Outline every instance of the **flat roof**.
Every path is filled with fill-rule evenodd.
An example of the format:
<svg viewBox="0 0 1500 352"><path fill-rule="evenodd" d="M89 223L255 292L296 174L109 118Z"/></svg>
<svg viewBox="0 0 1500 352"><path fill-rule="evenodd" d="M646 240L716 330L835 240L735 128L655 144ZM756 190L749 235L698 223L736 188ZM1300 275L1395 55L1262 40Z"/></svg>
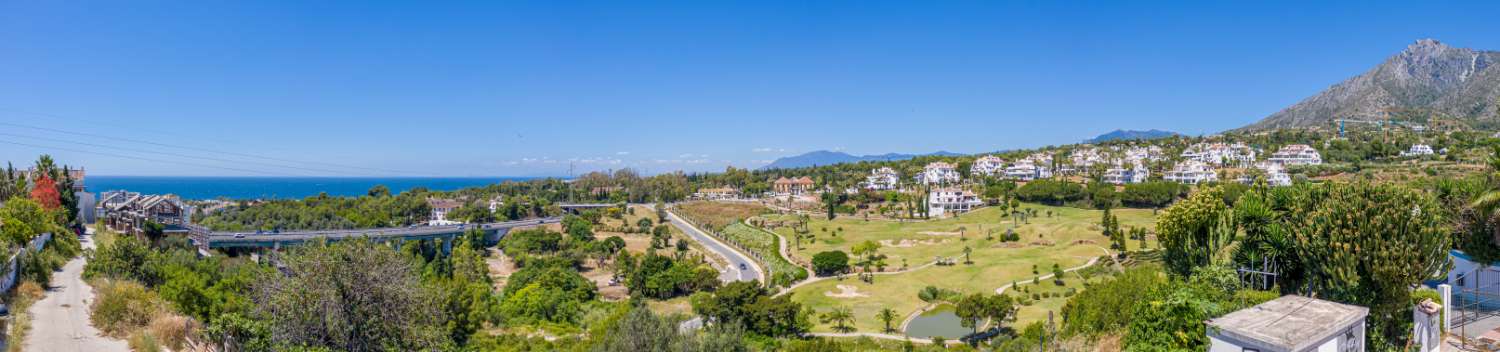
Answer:
<svg viewBox="0 0 1500 352"><path fill-rule="evenodd" d="M1368 308L1337 303L1303 296L1287 295L1252 307L1240 310L1206 322L1211 328L1209 334L1233 337L1244 342L1257 342L1291 351L1299 351L1339 333L1367 316Z"/></svg>

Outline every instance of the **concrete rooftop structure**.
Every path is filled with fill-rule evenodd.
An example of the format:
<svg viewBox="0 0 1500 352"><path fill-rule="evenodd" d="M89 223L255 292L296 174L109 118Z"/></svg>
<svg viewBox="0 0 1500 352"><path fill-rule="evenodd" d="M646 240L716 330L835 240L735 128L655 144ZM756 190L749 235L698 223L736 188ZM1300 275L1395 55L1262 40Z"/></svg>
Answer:
<svg viewBox="0 0 1500 352"><path fill-rule="evenodd" d="M1332 340L1342 340L1340 334L1353 334L1352 342L1363 342L1363 322L1368 313L1368 308L1343 304L1301 296L1288 295L1207 321L1210 337L1220 340L1227 340L1248 350L1252 348L1261 351L1308 351Z"/></svg>

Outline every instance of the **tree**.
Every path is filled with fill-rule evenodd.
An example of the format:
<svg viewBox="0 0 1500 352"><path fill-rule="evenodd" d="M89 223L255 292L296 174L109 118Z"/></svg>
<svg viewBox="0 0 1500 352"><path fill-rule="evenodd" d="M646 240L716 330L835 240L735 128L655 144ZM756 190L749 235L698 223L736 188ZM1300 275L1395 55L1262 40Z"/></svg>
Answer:
<svg viewBox="0 0 1500 352"><path fill-rule="evenodd" d="M370 188L367 192L367 196L372 197L387 197L391 196L391 190L386 185L380 184L382 185L376 185Z"/></svg>
<svg viewBox="0 0 1500 352"><path fill-rule="evenodd" d="M1194 268L1205 266L1211 263L1212 257L1234 240L1235 229L1230 210L1223 200L1223 191L1218 187L1209 187L1193 193L1189 198L1170 207L1157 221L1158 240L1165 250L1164 263L1168 272L1184 278L1190 276Z"/></svg>
<svg viewBox="0 0 1500 352"><path fill-rule="evenodd" d="M895 311L888 307L883 309L877 314L877 318L883 322L884 329L882 331L886 333L894 332L894 329L892 327L892 321L897 317Z"/></svg>
<svg viewBox="0 0 1500 352"><path fill-rule="evenodd" d="M827 251L818 253L813 256L812 261L815 273L819 276L828 276L842 273L847 271L849 267L848 260L848 255L841 251L833 250L835 251Z"/></svg>
<svg viewBox="0 0 1500 352"><path fill-rule="evenodd" d="M712 293L700 293L693 295L691 302L694 312L705 317L710 322L738 326L751 333L773 337L799 336L807 331L811 324L800 303L795 302L787 295L773 297L767 290L758 283L751 281L736 281L725 285Z"/></svg>
<svg viewBox="0 0 1500 352"><path fill-rule="evenodd" d="M253 284L257 316L269 322L273 340L287 344L352 351L383 351L388 349L417 350L438 350L444 343L443 312L435 303L434 294L422 284L415 269L406 258L388 247L361 240L353 240L324 245L313 244L294 248L281 258L282 270L265 274Z"/></svg>
<svg viewBox="0 0 1500 352"><path fill-rule="evenodd" d="M973 263L970 259L971 251L972 253L972 248L968 246L964 246L963 252L965 257L965 264L973 264Z"/></svg>
<svg viewBox="0 0 1500 352"><path fill-rule="evenodd" d="M822 314L821 318L824 323L834 323L833 329L838 332L847 333L855 330L853 326L849 325L852 321L854 317L851 309L846 306L838 306L833 308L829 311Z"/></svg>
<svg viewBox="0 0 1500 352"><path fill-rule="evenodd" d="M31 199L49 210L55 210L61 207L60 196L57 190L56 184L52 177L46 173L40 173L32 188L30 195Z"/></svg>

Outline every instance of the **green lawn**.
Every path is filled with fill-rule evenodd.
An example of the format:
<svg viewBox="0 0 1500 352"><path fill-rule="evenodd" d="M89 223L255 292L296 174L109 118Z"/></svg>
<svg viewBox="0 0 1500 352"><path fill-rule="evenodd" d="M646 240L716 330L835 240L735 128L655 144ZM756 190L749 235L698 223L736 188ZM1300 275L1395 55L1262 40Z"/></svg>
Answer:
<svg viewBox="0 0 1500 352"><path fill-rule="evenodd" d="M922 222L867 221L854 218L841 218L831 221L814 219L808 224L815 241L804 240L802 248L794 251L800 258L810 258L813 253L829 250L848 251L854 244L867 240L886 243L879 251L889 257L890 270L900 270L904 258L908 266L915 267L932 261L935 256L952 257L962 262L964 246L972 248L973 265L936 266L908 273L877 276L873 285L853 279L823 281L798 288L791 293L795 299L821 312L840 305L849 306L855 312L857 331L876 332L882 323L874 317L881 308L892 308L904 317L926 304L917 299L917 292L925 286L931 285L967 293L988 292L1014 281L1023 281L1049 273L1054 263L1064 268L1082 265L1090 259L1104 254L1109 244L1097 225L1102 211L1028 204L1023 208L1036 208L1039 215L1017 225L1016 231L1022 235L1022 241L1006 243L998 241L999 235L1012 226L1010 217L1002 217L998 208L985 208L955 218ZM1123 226L1153 227L1154 216L1150 210L1118 208L1115 212ZM1022 323L1045 317L1047 310L1057 310L1067 298L1043 299L1021 310ZM830 297L827 293L841 293L837 285L849 285L864 297ZM770 222L790 222L794 216L769 216ZM778 227L776 231L789 238L795 233L790 227ZM816 331L831 331L826 324L819 324ZM1139 245L1139 241L1127 241L1132 250ZM986 233L996 232L995 239L986 239ZM1078 280L1065 280L1070 287ZM1048 280L1043 286L1056 286Z"/></svg>

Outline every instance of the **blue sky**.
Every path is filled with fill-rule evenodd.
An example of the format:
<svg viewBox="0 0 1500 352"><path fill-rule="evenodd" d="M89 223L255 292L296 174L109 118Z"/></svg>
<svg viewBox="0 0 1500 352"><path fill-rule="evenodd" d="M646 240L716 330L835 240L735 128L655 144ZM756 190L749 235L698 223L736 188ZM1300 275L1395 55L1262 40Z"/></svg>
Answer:
<svg viewBox="0 0 1500 352"><path fill-rule="evenodd" d="M564 2L560 1L400 2L365 1L123 2L0 1L0 143L0 159L23 161L45 152L101 175L564 175L570 162L579 170L633 167L650 172L720 170L726 165L757 167L777 157L815 150L840 150L857 154L936 151L977 152L1075 142L1110 130L1159 128L1198 135L1246 125L1378 63L1419 38L1433 38L1458 47L1499 50L1498 2L1219 2L807 2Z"/></svg>

